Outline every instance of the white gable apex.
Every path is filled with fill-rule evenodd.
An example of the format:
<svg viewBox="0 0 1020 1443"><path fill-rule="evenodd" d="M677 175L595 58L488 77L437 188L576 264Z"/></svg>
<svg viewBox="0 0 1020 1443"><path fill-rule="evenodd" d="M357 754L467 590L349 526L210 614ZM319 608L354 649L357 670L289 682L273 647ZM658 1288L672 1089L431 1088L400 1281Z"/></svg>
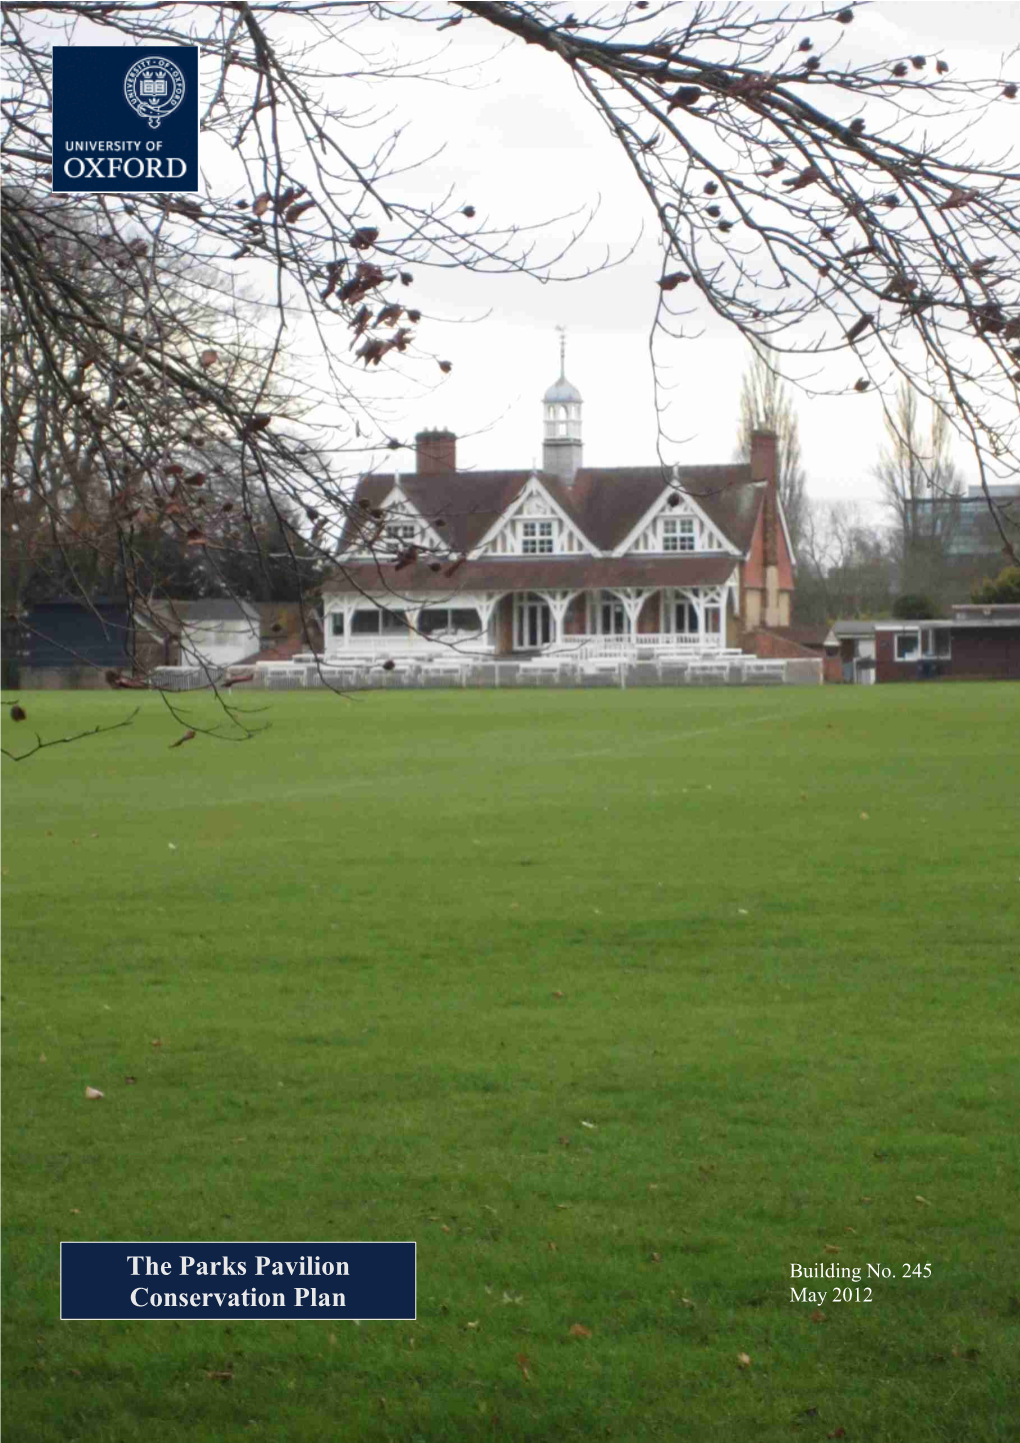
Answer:
<svg viewBox="0 0 1020 1443"><path fill-rule="evenodd" d="M596 555L597 551L550 494L537 474L533 473L518 494L477 545L474 554L494 556L539 555Z"/></svg>
<svg viewBox="0 0 1020 1443"><path fill-rule="evenodd" d="M743 555L710 518L693 497L677 489L679 483L675 480L655 501L612 554L618 558L625 555L724 554L738 556Z"/></svg>
<svg viewBox="0 0 1020 1443"><path fill-rule="evenodd" d="M375 541L393 539L446 554L450 546L424 517L407 495L397 478L378 509L385 513L383 518L377 525L373 523L369 534ZM350 555L372 555L372 547L366 544L369 538L363 536L361 540L355 540L350 549ZM388 532L388 528L400 528L397 532Z"/></svg>

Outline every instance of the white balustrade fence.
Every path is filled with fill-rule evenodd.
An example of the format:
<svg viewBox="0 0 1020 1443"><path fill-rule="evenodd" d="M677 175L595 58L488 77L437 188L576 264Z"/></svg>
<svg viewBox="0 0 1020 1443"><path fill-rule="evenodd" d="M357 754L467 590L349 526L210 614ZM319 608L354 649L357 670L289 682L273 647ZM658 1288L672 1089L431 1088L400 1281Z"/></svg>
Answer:
<svg viewBox="0 0 1020 1443"><path fill-rule="evenodd" d="M152 673L149 684L155 689L184 692L229 683L231 691L266 690L334 689L341 691L443 687L487 687L538 686L572 688L596 686L755 685L817 685L823 682L821 659L762 659L730 649L649 650L640 652L546 653L528 660L469 658L448 651L426 661L384 653L360 659L315 659L301 654L286 662L269 662L230 667L215 675L200 668L162 667Z"/></svg>
<svg viewBox="0 0 1020 1443"><path fill-rule="evenodd" d="M544 655L528 660L463 658L449 654L427 663L381 655L361 661L309 663L261 663L249 668L229 668L221 681L231 681L233 692L254 689L282 690L331 688L335 690L515 687L553 687L557 688L722 685L817 685L822 683L822 662L816 659L766 660L738 652L718 649L708 652L692 651L687 654L598 656ZM234 683L234 676L252 679ZM160 684L155 673L152 684Z"/></svg>

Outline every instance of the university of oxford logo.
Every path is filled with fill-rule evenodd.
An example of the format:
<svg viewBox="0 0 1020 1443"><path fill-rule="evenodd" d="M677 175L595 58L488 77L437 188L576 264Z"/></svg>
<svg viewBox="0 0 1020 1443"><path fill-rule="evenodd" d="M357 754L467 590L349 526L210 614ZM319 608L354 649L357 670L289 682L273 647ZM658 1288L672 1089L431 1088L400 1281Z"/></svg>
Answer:
<svg viewBox="0 0 1020 1443"><path fill-rule="evenodd" d="M163 57L151 56L138 61L128 70L124 83L124 92L127 102L138 115L147 121L150 128L157 129L163 119L179 107L185 95L185 79L178 66Z"/></svg>

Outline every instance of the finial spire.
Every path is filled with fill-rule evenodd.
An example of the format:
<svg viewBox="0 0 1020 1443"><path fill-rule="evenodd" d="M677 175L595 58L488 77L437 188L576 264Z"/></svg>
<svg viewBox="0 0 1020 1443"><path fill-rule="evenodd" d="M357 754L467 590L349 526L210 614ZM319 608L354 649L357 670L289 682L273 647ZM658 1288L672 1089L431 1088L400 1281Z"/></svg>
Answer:
<svg viewBox="0 0 1020 1443"><path fill-rule="evenodd" d="M565 363L566 341L566 327L562 324L558 324L556 329L560 337L560 358L561 362L560 379L565 380Z"/></svg>

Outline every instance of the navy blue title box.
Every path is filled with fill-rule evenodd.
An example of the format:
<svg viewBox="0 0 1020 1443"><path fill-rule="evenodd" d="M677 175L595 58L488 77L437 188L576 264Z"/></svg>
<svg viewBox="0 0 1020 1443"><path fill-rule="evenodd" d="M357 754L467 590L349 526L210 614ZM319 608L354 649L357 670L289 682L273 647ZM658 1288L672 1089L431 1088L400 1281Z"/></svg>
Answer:
<svg viewBox="0 0 1020 1443"><path fill-rule="evenodd" d="M414 1320L416 1316L416 1243L406 1242L64 1242L60 1243L61 1320L198 1319Z"/></svg>
<svg viewBox="0 0 1020 1443"><path fill-rule="evenodd" d="M198 47L153 46L144 48L53 45L53 191L58 193L193 192L199 189L198 152Z"/></svg>

